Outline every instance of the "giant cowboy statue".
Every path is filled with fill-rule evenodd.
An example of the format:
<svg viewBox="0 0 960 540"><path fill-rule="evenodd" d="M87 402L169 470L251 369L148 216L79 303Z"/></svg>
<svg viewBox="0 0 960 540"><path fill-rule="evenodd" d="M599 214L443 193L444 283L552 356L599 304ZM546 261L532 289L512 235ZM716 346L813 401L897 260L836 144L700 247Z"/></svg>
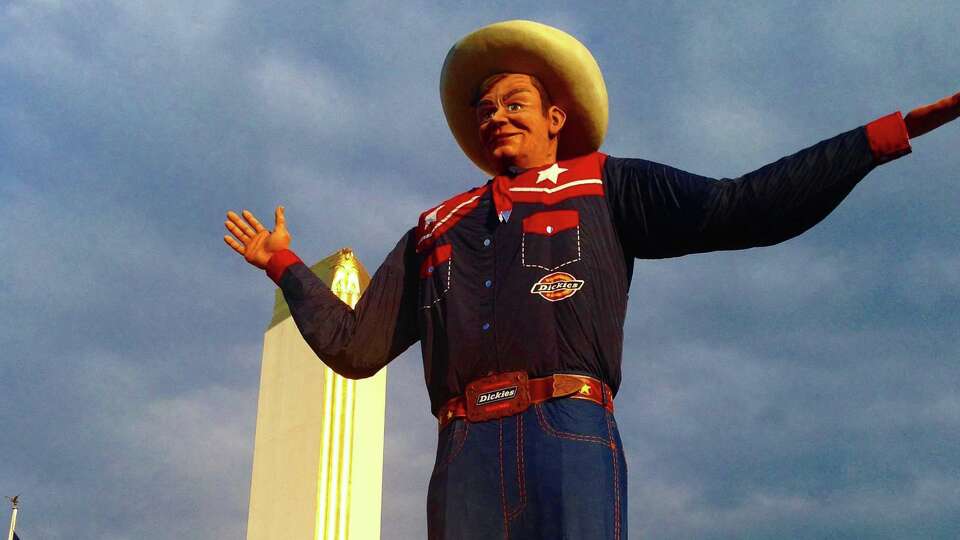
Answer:
<svg viewBox="0 0 960 540"><path fill-rule="evenodd" d="M528 21L508 21L480 28L453 45L443 65L439 89L447 122L466 156L494 178L425 210L383 262L354 310L337 298L291 250L282 206L277 208L275 230L269 231L250 212L228 213L226 243L280 286L304 339L332 370L352 379L371 376L419 340L432 411L439 421L437 460L428 488L428 537L439 539L627 539L627 473L613 408L620 383L624 318L634 259L674 257L694 253L772 245L801 234L823 219L874 167L911 152L910 140L960 116L960 93L902 116L899 111L822 142L735 179L715 180L642 159L617 158L598 151L606 132L608 113L606 89L597 62L578 40L555 28Z"/></svg>

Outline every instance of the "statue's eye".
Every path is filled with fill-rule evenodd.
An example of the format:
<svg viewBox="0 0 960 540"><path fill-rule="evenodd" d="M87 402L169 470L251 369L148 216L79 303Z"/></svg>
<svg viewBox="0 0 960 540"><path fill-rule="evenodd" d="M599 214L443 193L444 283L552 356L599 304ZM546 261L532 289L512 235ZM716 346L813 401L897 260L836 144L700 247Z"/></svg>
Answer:
<svg viewBox="0 0 960 540"><path fill-rule="evenodd" d="M510 112L517 112L521 110L523 106L519 103L511 103L506 106L506 109Z"/></svg>
<svg viewBox="0 0 960 540"><path fill-rule="evenodd" d="M478 111L478 119L482 122L490 119L493 115L495 109L488 107Z"/></svg>

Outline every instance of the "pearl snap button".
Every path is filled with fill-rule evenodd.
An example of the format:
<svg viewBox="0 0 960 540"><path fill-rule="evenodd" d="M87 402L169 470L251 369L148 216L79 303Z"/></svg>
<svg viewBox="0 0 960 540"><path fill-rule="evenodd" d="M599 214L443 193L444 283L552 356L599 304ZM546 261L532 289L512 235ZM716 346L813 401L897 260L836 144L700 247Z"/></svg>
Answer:
<svg viewBox="0 0 960 540"><path fill-rule="evenodd" d="M547 226L546 229L546 233L548 234L552 234L553 231L553 227L551 226Z"/></svg>

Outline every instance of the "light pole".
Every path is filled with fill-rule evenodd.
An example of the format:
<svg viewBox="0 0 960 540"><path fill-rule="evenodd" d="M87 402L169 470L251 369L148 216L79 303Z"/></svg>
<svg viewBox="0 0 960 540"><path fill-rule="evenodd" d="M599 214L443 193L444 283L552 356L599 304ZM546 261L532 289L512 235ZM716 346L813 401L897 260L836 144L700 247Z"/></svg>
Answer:
<svg viewBox="0 0 960 540"><path fill-rule="evenodd" d="M11 497L6 498L11 501L12 507L12 513L9 531L8 536L8 540L14 540L16 521L18 510L18 503L19 495Z"/></svg>

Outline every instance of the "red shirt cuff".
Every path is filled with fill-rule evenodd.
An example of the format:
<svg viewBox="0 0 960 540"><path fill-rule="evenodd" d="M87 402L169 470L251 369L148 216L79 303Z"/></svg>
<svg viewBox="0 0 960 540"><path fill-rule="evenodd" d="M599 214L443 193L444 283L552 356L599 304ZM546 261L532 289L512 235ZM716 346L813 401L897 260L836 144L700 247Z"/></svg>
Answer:
<svg viewBox="0 0 960 540"><path fill-rule="evenodd" d="M300 258L290 250L281 250L272 255L266 266L266 274L279 286L280 280L287 268L293 264L302 262Z"/></svg>
<svg viewBox="0 0 960 540"><path fill-rule="evenodd" d="M898 111L873 121L866 125L866 131L870 147L874 157L878 164L882 164L910 153L911 149L908 132L902 114Z"/></svg>

